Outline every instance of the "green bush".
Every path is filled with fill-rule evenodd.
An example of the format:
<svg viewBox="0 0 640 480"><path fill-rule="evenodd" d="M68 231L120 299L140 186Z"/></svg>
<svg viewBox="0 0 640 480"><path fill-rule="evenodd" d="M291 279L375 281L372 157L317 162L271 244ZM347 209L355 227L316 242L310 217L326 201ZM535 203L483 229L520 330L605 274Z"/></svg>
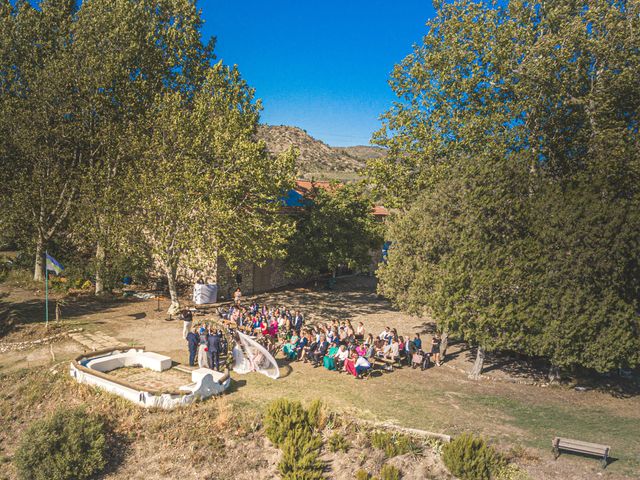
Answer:
<svg viewBox="0 0 640 480"><path fill-rule="evenodd" d="M379 475L379 480L400 480L401 474L399 469L389 464L385 464L381 469Z"/></svg>
<svg viewBox="0 0 640 480"><path fill-rule="evenodd" d="M395 434L387 432L374 432L372 435L371 442L374 447L384 451L386 456L390 458L412 452L417 453L422 450L420 446L414 442L411 438L406 435L400 434Z"/></svg>
<svg viewBox="0 0 640 480"><path fill-rule="evenodd" d="M371 480L371 476L367 471L363 469L360 469L356 472L355 476L355 480Z"/></svg>
<svg viewBox="0 0 640 480"><path fill-rule="evenodd" d="M265 432L270 441L276 446L281 447L289 434L299 426L306 428L310 428L310 424L308 419L308 415L300 402L296 401L290 401L286 399L277 399L270 404L267 409L264 422L265 426Z"/></svg>
<svg viewBox="0 0 640 480"><path fill-rule="evenodd" d="M322 445L321 437L314 430L315 425L309 421L310 415L302 406L300 402L292 402L285 399L277 399L269 405L265 417L265 432L269 439L282 450L283 454L278 468L284 480L318 480L323 478L324 463L319 458Z"/></svg>
<svg viewBox="0 0 640 480"><path fill-rule="evenodd" d="M278 467L284 479L314 480L322 478L322 473L324 469L324 465L319 458L319 452L322 446L322 442L319 436L312 433L310 429L299 426L294 430L289 435L282 446L283 455Z"/></svg>
<svg viewBox="0 0 640 480"><path fill-rule="evenodd" d="M336 453L334 452L341 451L347 453L350 447L350 444L346 438L341 434L335 431L331 436L328 441L330 451Z"/></svg>
<svg viewBox="0 0 640 480"><path fill-rule="evenodd" d="M526 471L517 465L512 463L500 467L494 476L495 480L531 480L531 478Z"/></svg>
<svg viewBox="0 0 640 480"><path fill-rule="evenodd" d="M84 480L102 470L106 464L106 439L104 423L97 416L88 414L82 409L59 410L48 418L33 423L23 435L14 458L20 477L25 480Z"/></svg>
<svg viewBox="0 0 640 480"><path fill-rule="evenodd" d="M324 410L324 405L320 400L316 399L317 400L312 401L307 410L308 414L308 419L313 428L320 430L324 429L326 422L326 416Z"/></svg>
<svg viewBox="0 0 640 480"><path fill-rule="evenodd" d="M442 457L444 463L451 473L463 480L490 480L503 466L504 462L500 455L482 439L469 433L464 433L444 446Z"/></svg>

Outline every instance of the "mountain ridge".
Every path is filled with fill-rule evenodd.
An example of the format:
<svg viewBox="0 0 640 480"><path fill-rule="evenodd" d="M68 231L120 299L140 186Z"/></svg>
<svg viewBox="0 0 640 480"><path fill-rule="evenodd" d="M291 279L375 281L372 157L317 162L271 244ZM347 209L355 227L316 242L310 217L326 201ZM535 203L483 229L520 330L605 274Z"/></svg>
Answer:
<svg viewBox="0 0 640 480"><path fill-rule="evenodd" d="M305 130L294 126L262 124L258 126L257 138L265 141L268 151L272 154L276 155L293 146L299 150L299 156L297 162L298 177L322 179L324 176L328 179L350 179L357 177L357 173L365 166L368 159L385 157L386 153L384 148L364 145L348 147L332 147L308 134Z"/></svg>

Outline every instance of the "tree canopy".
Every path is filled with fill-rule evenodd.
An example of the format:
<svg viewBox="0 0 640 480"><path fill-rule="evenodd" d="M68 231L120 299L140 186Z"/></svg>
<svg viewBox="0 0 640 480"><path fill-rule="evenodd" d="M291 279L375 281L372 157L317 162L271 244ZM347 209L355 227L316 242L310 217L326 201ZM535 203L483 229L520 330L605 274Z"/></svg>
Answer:
<svg viewBox="0 0 640 480"><path fill-rule="evenodd" d="M367 169L379 196L402 209L390 226L388 264L380 270L380 290L400 306L414 312L430 312L442 327L485 349L506 350L546 357L556 366L580 365L602 371L639 364L640 249L638 116L640 112L640 6L637 2L564 1L552 2L441 2L422 43L394 69L390 83L399 100L383 117L384 126L374 138L390 150L389 161L373 161Z"/></svg>
<svg viewBox="0 0 640 480"><path fill-rule="evenodd" d="M372 215L372 203L361 184L350 184L342 185L334 184L328 190L314 185L307 197L306 206L295 213L296 229L287 246L286 266L289 274L296 276L309 277L319 273L335 273L341 267L356 270L367 270L371 262L371 250L382 246L381 229Z"/></svg>
<svg viewBox="0 0 640 480"><path fill-rule="evenodd" d="M102 290L110 268L129 255L131 265L153 258L168 277L174 311L178 304L176 273L179 266L193 266L195 256L224 257L231 266L241 259L258 260L283 254L282 245L290 230L288 219L278 214L280 196L292 185L294 156L291 151L274 158L255 137L261 105L238 71L215 61L214 40L204 42L201 33L203 21L194 0L46 0L33 7L29 2L0 0L0 183L6 191L0 225L35 256L34 280L43 278L43 252L62 243L80 253L90 252L97 293Z"/></svg>

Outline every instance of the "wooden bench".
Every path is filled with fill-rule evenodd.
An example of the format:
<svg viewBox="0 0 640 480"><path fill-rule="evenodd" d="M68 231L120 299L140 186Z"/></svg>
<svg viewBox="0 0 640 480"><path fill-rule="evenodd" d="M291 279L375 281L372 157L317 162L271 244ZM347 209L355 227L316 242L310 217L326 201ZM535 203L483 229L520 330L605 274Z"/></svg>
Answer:
<svg viewBox="0 0 640 480"><path fill-rule="evenodd" d="M559 457L561 450L602 457L602 467L606 468L610 451L610 447L605 445L598 444L571 439L556 437L552 441L552 446L555 460Z"/></svg>
<svg viewBox="0 0 640 480"><path fill-rule="evenodd" d="M387 371L393 371L394 367L397 368L401 368L401 366L398 360L399 357L395 357L394 359L384 358L386 357L380 357L376 356L375 359L379 362L386 366Z"/></svg>

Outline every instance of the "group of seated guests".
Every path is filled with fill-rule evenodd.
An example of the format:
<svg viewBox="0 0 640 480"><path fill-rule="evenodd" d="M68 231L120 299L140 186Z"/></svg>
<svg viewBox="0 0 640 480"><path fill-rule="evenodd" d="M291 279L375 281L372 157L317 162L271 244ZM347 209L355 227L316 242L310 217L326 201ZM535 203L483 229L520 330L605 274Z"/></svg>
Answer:
<svg viewBox="0 0 640 480"><path fill-rule="evenodd" d="M282 351L288 359L312 363L315 367L321 365L330 370L345 371L359 378L372 366L369 359L380 358L411 364L413 355L419 353L433 358L436 365L440 365L440 337L436 334L433 339L430 352L424 353L420 334L416 333L413 337L398 335L397 329L386 327L376 338L371 334L366 334L364 324L360 321L355 329L349 320L339 321L334 319L330 324L311 325L305 328L304 317L297 309L294 313L290 308L264 305L254 302L249 306L233 305L225 312L221 312L222 317L234 322L239 327L248 328L256 336L282 341Z"/></svg>
<svg viewBox="0 0 640 480"><path fill-rule="evenodd" d="M304 319L300 311L292 312L289 308L264 305L260 305L254 301L249 307L237 305L231 306L228 311L220 313L222 317L235 323L239 327L248 327L254 335L270 336L277 339L279 333L286 333L294 331L300 332L303 329Z"/></svg>
<svg viewBox="0 0 640 480"><path fill-rule="evenodd" d="M396 329L385 328L376 338L372 334L366 335L363 323L361 321L355 331L350 321L339 322L335 320L330 324L320 325L305 329L300 332L294 331L288 336L282 350L289 359L310 362L315 366L322 365L329 370L345 371L359 378L372 367L370 359L381 358L410 364L414 353L423 353L421 336L417 332L412 339L398 335ZM435 335L430 355L433 355L437 365L439 365L439 336Z"/></svg>

